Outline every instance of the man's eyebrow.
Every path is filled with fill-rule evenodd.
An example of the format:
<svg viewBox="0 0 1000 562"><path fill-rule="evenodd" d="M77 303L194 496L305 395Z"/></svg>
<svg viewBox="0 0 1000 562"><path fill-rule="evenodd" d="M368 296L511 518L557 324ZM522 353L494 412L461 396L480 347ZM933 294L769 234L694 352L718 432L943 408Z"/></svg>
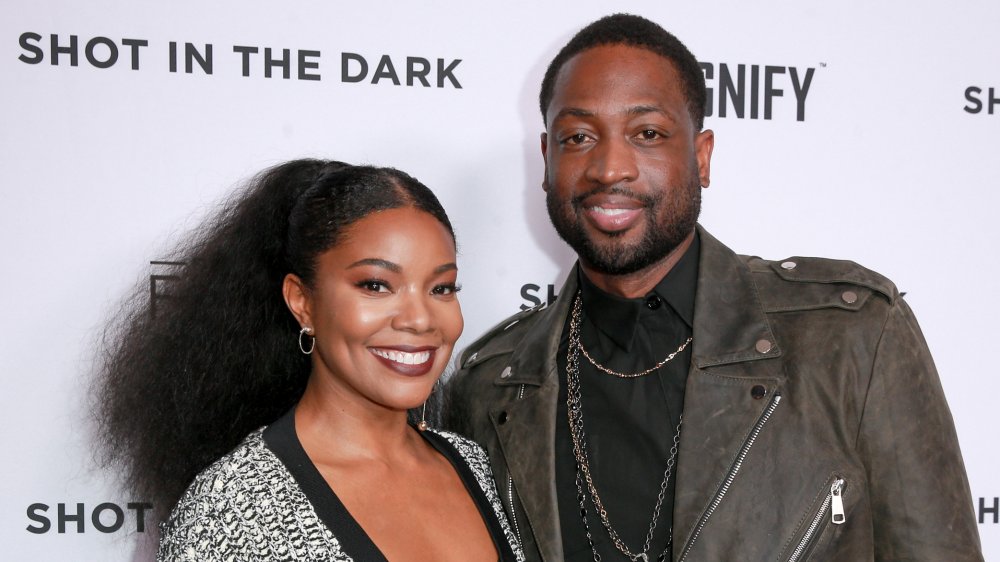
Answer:
<svg viewBox="0 0 1000 562"><path fill-rule="evenodd" d="M676 121L673 114L656 105L636 105L626 109L625 114L631 117L652 113L660 114L671 120ZM570 107L560 110L553 118L553 122L563 117L569 116L576 117L593 117L597 114L592 111L575 107Z"/></svg>
<svg viewBox="0 0 1000 562"><path fill-rule="evenodd" d="M402 269L399 265L384 259L374 258L366 258L357 261L349 265L347 269L364 266L373 266L383 268L396 273L400 273Z"/></svg>
<svg viewBox="0 0 1000 562"><path fill-rule="evenodd" d="M657 113L675 122L676 120L673 115L669 112L658 106L652 105L639 105L628 108L626 114L633 117L651 113Z"/></svg>
<svg viewBox="0 0 1000 562"><path fill-rule="evenodd" d="M570 107L561 109L553 118L553 122L563 117L569 116L578 117L591 117L596 116L594 112L580 108Z"/></svg>
<svg viewBox="0 0 1000 562"><path fill-rule="evenodd" d="M457 270L457 264L452 262L438 266L434 271L435 274L440 274L448 271Z"/></svg>

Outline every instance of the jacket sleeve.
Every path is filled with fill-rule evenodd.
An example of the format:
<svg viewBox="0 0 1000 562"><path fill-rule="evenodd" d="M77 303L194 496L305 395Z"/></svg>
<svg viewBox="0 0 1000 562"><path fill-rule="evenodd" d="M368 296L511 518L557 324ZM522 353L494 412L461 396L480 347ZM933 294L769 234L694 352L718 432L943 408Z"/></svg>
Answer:
<svg viewBox="0 0 1000 562"><path fill-rule="evenodd" d="M876 354L858 436L858 448L865 461L870 492L876 561L983 561L968 482L953 421L935 366L914 315L902 298L897 298L889 310Z"/></svg>

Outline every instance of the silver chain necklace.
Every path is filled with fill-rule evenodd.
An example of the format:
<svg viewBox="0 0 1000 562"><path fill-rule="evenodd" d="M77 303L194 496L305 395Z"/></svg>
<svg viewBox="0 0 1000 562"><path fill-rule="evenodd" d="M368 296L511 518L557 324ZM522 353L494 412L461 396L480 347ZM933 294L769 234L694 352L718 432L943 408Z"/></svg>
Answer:
<svg viewBox="0 0 1000 562"><path fill-rule="evenodd" d="M595 562L601 562L601 557L596 549L587 519L586 500L588 492L602 524L616 548L630 560L648 562L651 543L676 459L683 416L681 416L674 435L670 454L654 508L651 523L641 552L635 553L630 550L611 525L605 508L598 494L589 467L586 436L583 425L583 414L579 368L579 355L583 349L580 338L580 321L582 313L581 297L578 292L575 299L570 322L567 361L567 412L576 466L575 484L577 489L581 515L587 539L592 551ZM672 359L690 343L690 338L679 349L655 367L653 371ZM668 542L657 560L663 560L672 542L672 528L668 533ZM596 367L602 368L588 357ZM643 374L622 377L630 378ZM621 377L620 373L609 373ZM585 481L587 492L583 491Z"/></svg>

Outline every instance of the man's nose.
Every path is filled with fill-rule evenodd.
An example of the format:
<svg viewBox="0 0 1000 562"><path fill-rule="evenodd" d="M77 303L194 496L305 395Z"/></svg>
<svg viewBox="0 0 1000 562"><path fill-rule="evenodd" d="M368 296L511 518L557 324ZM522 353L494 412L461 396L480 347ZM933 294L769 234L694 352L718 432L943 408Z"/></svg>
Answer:
<svg viewBox="0 0 1000 562"><path fill-rule="evenodd" d="M587 167L586 176L588 180L605 185L613 185L617 183L635 180L639 174L636 161L635 147L625 138L605 138L598 142L596 146L591 150L591 159Z"/></svg>

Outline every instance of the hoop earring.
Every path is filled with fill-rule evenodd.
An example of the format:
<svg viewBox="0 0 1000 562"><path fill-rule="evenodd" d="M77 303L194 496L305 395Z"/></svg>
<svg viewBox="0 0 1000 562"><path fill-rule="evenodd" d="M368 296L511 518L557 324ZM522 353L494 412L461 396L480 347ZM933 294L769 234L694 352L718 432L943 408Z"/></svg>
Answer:
<svg viewBox="0 0 1000 562"><path fill-rule="evenodd" d="M303 327L300 331L298 339L298 344L301 352L306 355L310 355L313 351L315 347L315 338L312 333L313 332L312 328L308 327ZM307 350L303 344L303 335L312 337L312 342L311 346Z"/></svg>

